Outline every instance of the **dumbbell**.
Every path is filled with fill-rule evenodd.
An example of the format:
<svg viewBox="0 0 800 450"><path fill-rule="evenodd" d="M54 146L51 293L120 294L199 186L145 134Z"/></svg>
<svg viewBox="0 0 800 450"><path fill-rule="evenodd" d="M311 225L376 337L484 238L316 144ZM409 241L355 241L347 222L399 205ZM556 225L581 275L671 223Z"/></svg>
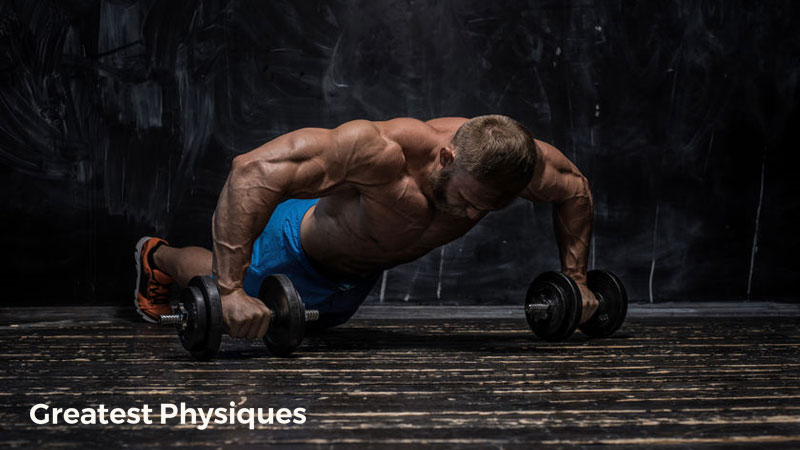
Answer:
<svg viewBox="0 0 800 450"><path fill-rule="evenodd" d="M196 360L211 360L218 352L224 327L222 319L222 307L219 292L216 284L212 278L207 276L197 276L191 279L187 287L181 291L178 303L173 309L173 313L159 316L159 323L163 325L175 325L182 345ZM289 356L302 342L305 332L305 322L319 319L319 310L307 310L289 278L280 274L275 274L266 278L260 286L259 298L271 311L270 323L264 341L271 354L282 357Z"/></svg>
<svg viewBox="0 0 800 450"><path fill-rule="evenodd" d="M529 326L539 338L550 341L561 341L571 336L577 328L590 337L608 337L618 330L624 321L627 313L628 300L624 285L612 272L598 270L594 270L587 273L587 286L593 292L599 303L598 309L588 321L579 325L583 306L580 291L572 278L561 272L546 272L538 276L530 285L526 295L524 309Z"/></svg>

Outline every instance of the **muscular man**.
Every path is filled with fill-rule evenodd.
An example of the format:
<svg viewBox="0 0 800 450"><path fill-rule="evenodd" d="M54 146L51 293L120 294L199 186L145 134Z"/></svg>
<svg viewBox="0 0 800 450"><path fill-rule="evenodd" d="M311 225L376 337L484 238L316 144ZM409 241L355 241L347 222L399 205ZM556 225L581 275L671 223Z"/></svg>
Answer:
<svg viewBox="0 0 800 450"><path fill-rule="evenodd" d="M522 125L506 116L492 115L472 118L439 118L424 122L404 117L377 123L358 119L332 129L305 128L281 136L235 159L213 215L213 252L197 247L173 248L160 238L141 238L136 249L138 271L136 307L146 320L170 312L166 292L173 281L184 287L193 276L213 274L220 290L224 321L231 336L250 339L263 337L268 329L269 311L256 296L262 279L275 272L289 275L307 307L320 310L320 325L331 326L345 322L360 305L383 270L413 260L465 234L489 212L501 209L518 197L552 203L555 231L563 271L575 279L584 299L581 321L587 321L599 304L585 284L593 205L588 181L560 151L548 144L534 139Z"/></svg>

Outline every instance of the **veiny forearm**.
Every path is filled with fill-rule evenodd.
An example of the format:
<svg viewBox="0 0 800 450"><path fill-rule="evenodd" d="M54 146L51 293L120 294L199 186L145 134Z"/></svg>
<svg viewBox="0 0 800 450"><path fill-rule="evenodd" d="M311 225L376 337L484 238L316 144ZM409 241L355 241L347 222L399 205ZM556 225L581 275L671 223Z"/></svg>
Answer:
<svg viewBox="0 0 800 450"><path fill-rule="evenodd" d="M263 174L259 173L257 165L244 166L235 164L221 192L212 220L213 252L212 270L221 294L224 295L238 289L242 289L245 275L250 263L253 244L267 223L276 206L281 201L280 192L264 185Z"/></svg>
<svg viewBox="0 0 800 450"><path fill-rule="evenodd" d="M570 199L553 205L553 216L555 233L561 259L562 271L570 276L578 282L585 282L587 269L593 217L593 202L587 179L582 178L584 189L580 190L577 195Z"/></svg>

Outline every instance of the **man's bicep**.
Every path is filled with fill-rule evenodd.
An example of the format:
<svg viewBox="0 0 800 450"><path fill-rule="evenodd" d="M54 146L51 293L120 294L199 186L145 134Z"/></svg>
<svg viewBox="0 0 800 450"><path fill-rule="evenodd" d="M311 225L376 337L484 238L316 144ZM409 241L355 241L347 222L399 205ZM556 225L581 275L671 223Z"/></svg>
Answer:
<svg viewBox="0 0 800 450"><path fill-rule="evenodd" d="M571 161L564 156L556 147L537 139L536 144L538 149L536 167L531 180L521 194L522 197L530 200L542 202L559 203L583 194L588 188L588 181Z"/></svg>

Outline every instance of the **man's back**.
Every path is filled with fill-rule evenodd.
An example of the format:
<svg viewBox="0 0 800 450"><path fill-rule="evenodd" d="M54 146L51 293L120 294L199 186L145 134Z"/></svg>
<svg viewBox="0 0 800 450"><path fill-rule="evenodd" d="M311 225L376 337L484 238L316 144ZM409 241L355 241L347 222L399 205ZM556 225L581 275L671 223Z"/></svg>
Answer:
<svg viewBox="0 0 800 450"><path fill-rule="evenodd" d="M358 124L358 127L375 127L384 145L375 146L366 143L352 150L371 164L371 170L384 176L367 183L344 183L319 201L305 216L301 230L301 238L304 249L312 259L333 270L351 274L367 275L388 267L413 260L435 248L464 234L479 220L445 214L433 208L429 175L436 161L439 148L448 145L454 133L467 119L457 118L436 119L427 123L414 119L402 118L387 121Z"/></svg>

